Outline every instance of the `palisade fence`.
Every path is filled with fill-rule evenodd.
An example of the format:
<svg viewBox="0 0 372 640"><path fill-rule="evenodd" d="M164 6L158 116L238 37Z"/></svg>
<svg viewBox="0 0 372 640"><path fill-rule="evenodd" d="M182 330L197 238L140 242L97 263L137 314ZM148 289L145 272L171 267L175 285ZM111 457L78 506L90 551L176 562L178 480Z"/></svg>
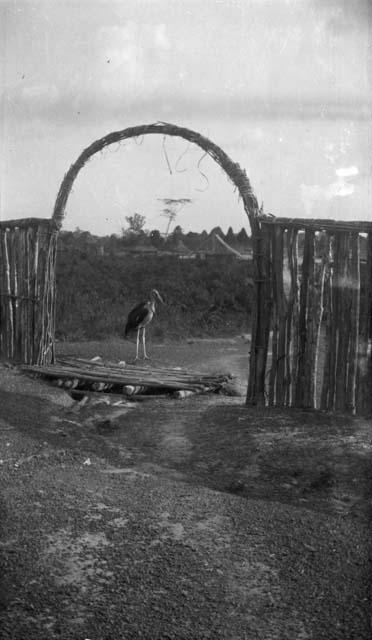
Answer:
<svg viewBox="0 0 372 640"><path fill-rule="evenodd" d="M0 360L31 364L51 363L54 359L55 312L55 275L57 232L57 227L53 219L39 219L32 218L26 219L0 222Z"/></svg>
<svg viewBox="0 0 372 640"><path fill-rule="evenodd" d="M256 264L256 301L252 331L252 345L247 400L247 404L263 404L271 406L290 406L366 414L372 410L372 365L371 352L372 330L372 222L339 222L331 220L313 220L278 218L260 215L259 219L260 229L254 239L254 257Z"/></svg>

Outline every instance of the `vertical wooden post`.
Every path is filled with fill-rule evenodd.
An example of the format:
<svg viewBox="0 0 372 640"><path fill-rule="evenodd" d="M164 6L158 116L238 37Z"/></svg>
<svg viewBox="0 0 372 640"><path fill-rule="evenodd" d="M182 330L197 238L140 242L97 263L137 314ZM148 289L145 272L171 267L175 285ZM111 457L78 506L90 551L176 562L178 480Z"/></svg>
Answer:
<svg viewBox="0 0 372 640"><path fill-rule="evenodd" d="M372 410L372 231L367 236L367 259L365 267L363 280L361 306L359 346L358 378L357 408L359 413L370 413Z"/></svg>
<svg viewBox="0 0 372 640"><path fill-rule="evenodd" d="M314 267L314 246L315 234L313 230L306 229L304 243L304 252L303 256L300 293L299 326L299 346L298 371L296 384L295 403L297 407L309 406L306 391L308 368L308 364L306 361L307 347L307 332L308 298L309 278L313 271Z"/></svg>
<svg viewBox="0 0 372 640"><path fill-rule="evenodd" d="M348 367L348 361L350 330L351 292L350 285L349 262L349 234L342 231L339 235L339 249L337 259L337 277L336 284L338 291L339 305L338 314L336 318L337 334L338 346L337 350L336 373L336 389L335 408L339 411L345 411L347 408L347 389Z"/></svg>
<svg viewBox="0 0 372 640"><path fill-rule="evenodd" d="M297 229L292 229L289 236L288 243L288 261L290 273L291 283L288 314L289 320L287 326L287 356L289 361L287 374L290 382L288 389L288 395L287 404L292 405L295 400L295 390L298 373L299 339L299 296L300 286L298 276L298 233Z"/></svg>
<svg viewBox="0 0 372 640"><path fill-rule="evenodd" d="M350 268L351 300L350 325L350 335L348 359L347 403L348 410L353 414L356 412L356 400L357 380L358 360L359 338L360 297L360 262L359 239L359 234L355 233L350 235L350 245L351 249Z"/></svg>
<svg viewBox="0 0 372 640"><path fill-rule="evenodd" d="M270 293L272 297L272 312L271 335L271 360L269 374L269 383L268 398L269 406L274 406L276 402L275 384L277 372L278 354L278 341L279 321L278 298L276 290L276 269L278 260L277 257L277 242L276 225L268 231L270 231L271 260L272 268L272 276L271 283L272 285Z"/></svg>
<svg viewBox="0 0 372 640"><path fill-rule="evenodd" d="M320 329L323 312L324 281L326 266L326 258L329 252L329 248L322 246L324 238L315 236L314 241L314 257L309 277L307 312L307 337L305 353L306 385L304 392L304 406L312 408L316 408L317 404L317 385L318 363L318 353ZM316 259L317 253L320 253L320 257Z"/></svg>
<svg viewBox="0 0 372 640"><path fill-rule="evenodd" d="M255 265L255 292L254 307L252 329L250 366L248 387L246 400L247 404L260 405L264 405L266 401L265 394L265 379L272 306L271 287L270 244L270 232L263 224L258 231L256 230L253 236L253 257Z"/></svg>
<svg viewBox="0 0 372 640"><path fill-rule="evenodd" d="M276 330L275 328L277 346L276 351L276 361L273 369L274 373L275 395L275 404L279 405L283 405L285 401L286 391L286 379L285 375L286 361L286 333L287 311L287 301L285 297L283 280L284 258L284 228L275 225L273 238L275 250L273 253L273 287L274 301L276 312ZM274 363L274 353L273 355L273 365Z"/></svg>
<svg viewBox="0 0 372 640"><path fill-rule="evenodd" d="M323 377L320 401L320 409L326 410L333 406L333 392L330 388L331 369L333 360L332 350L331 346L332 342L331 338L332 336L334 318L333 307L333 266L332 262L333 254L333 236L327 233L327 255L325 256L326 264L324 291L325 323L324 352Z"/></svg>

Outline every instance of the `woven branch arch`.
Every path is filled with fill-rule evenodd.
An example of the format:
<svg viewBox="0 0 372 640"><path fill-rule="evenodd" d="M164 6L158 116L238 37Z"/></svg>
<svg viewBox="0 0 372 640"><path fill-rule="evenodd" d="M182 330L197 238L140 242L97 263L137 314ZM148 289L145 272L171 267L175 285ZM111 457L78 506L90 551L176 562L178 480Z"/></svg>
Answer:
<svg viewBox="0 0 372 640"><path fill-rule="evenodd" d="M71 166L65 175L59 190L54 207L53 220L57 228L61 228L65 213L66 204L74 182L79 172L87 162L89 158L107 146L128 139L150 134L156 134L181 137L197 145L207 153L224 171L237 188L243 202L244 208L247 214L253 235L258 231L259 227L258 219L259 211L257 200L253 192L248 178L244 170L242 170L239 164L233 162L223 150L209 139L190 129L162 122L141 125L110 133L102 138L98 139L85 149Z"/></svg>

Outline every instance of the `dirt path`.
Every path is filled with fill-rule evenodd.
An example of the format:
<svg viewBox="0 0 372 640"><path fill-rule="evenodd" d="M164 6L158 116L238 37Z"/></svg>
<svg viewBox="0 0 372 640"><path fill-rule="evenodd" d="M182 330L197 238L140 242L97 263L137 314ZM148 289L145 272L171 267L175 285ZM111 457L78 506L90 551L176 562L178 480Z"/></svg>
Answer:
<svg viewBox="0 0 372 640"><path fill-rule="evenodd" d="M124 638L308 640L370 638L370 586L371 430L368 422L305 412L258 412L245 408L242 398L202 397L180 401L162 400L150 403L112 407L73 403L65 393L2 368L0 375L0 427L1 535L2 577L0 592L0 615L2 638L19 640L32 639L94 640ZM244 392L247 343L237 340L154 347L157 364L205 367L209 370L232 370ZM83 355L97 355L97 347L86 344Z"/></svg>

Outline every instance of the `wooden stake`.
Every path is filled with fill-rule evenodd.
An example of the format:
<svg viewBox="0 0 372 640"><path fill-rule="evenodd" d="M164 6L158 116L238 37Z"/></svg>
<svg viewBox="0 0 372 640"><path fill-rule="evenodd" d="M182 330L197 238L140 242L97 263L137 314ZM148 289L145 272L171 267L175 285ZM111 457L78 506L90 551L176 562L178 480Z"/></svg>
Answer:
<svg viewBox="0 0 372 640"><path fill-rule="evenodd" d="M314 261L314 230L306 230L304 242L304 251L302 265L300 296L299 323L299 344L298 367L298 371L296 383L295 402L295 406L300 407L308 406L308 398L306 395L306 386L309 381L305 378L308 374L308 365L306 362L307 323L307 306L308 298L309 276L313 269Z"/></svg>

